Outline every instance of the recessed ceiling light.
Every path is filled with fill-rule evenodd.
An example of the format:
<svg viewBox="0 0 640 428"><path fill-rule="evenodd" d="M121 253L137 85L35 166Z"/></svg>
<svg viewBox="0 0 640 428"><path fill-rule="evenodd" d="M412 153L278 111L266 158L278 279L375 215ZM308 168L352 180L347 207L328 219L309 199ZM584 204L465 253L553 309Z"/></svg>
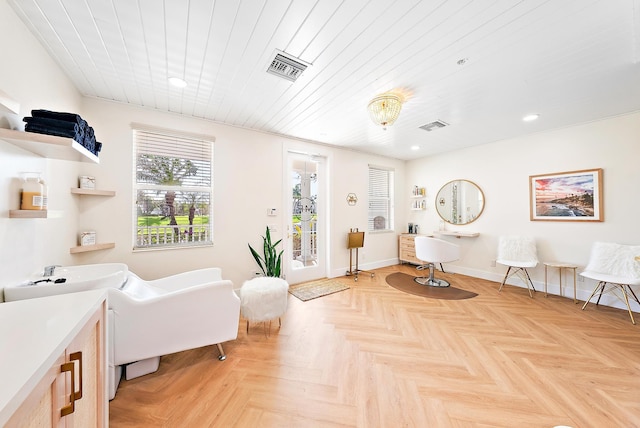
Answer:
<svg viewBox="0 0 640 428"><path fill-rule="evenodd" d="M415 146L411 146L411 150L415 151L420 149L420 146L414 145Z"/></svg>
<svg viewBox="0 0 640 428"><path fill-rule="evenodd" d="M184 80L180 78L176 77L169 77L168 80L171 85L175 87L182 88L186 87L187 86L187 82Z"/></svg>
<svg viewBox="0 0 640 428"><path fill-rule="evenodd" d="M523 121L528 122L537 120L539 118L539 114L531 114L524 116L522 119Z"/></svg>

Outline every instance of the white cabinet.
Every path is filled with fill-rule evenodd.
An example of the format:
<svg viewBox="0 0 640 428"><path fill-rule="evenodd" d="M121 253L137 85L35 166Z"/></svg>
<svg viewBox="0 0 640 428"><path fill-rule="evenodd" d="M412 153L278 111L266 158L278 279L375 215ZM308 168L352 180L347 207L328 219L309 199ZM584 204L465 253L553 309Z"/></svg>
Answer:
<svg viewBox="0 0 640 428"><path fill-rule="evenodd" d="M0 426L13 427L108 427L108 415L105 376L106 372L105 325L106 307L106 290L91 290L91 291L4 303L0 304L0 375L4 381L0 394Z"/></svg>

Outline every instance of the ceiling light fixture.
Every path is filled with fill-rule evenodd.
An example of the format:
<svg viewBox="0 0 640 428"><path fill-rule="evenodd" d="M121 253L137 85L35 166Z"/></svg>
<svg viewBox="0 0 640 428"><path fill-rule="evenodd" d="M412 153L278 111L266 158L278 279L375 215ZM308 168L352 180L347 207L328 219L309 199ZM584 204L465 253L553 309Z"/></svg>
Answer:
<svg viewBox="0 0 640 428"><path fill-rule="evenodd" d="M411 146L411 150L416 151L420 149L420 146L414 145L415 146Z"/></svg>
<svg viewBox="0 0 640 428"><path fill-rule="evenodd" d="M169 77L168 80L171 85L178 88L183 88L187 86L187 82L184 80L180 78L176 77Z"/></svg>
<svg viewBox="0 0 640 428"><path fill-rule="evenodd" d="M529 122L537 120L539 118L539 114L531 114L524 116L522 120L526 122Z"/></svg>
<svg viewBox="0 0 640 428"><path fill-rule="evenodd" d="M391 93L386 93L377 96L370 101L368 105L369 114L373 122L383 127L384 130L396 121L400 113L403 100L399 95Z"/></svg>

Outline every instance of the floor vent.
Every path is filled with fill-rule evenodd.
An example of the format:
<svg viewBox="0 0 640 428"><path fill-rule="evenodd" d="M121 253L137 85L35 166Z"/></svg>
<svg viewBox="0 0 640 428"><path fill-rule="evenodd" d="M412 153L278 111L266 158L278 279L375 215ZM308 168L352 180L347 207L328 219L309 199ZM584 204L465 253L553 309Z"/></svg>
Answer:
<svg viewBox="0 0 640 428"><path fill-rule="evenodd" d="M269 66L267 70L268 73L281 77L290 81L295 82L297 79L307 67L301 60L278 51Z"/></svg>
<svg viewBox="0 0 640 428"><path fill-rule="evenodd" d="M436 120L436 121L429 123L419 127L419 128L424 130L428 132L430 132L436 129L442 128L449 125L445 122L440 120Z"/></svg>

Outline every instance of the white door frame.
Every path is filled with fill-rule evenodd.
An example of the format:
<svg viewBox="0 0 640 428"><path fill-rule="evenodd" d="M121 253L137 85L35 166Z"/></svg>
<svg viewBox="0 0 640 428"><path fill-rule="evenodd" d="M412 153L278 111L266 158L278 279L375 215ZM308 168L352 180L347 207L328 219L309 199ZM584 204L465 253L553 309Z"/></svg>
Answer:
<svg viewBox="0 0 640 428"><path fill-rule="evenodd" d="M329 270L329 191L329 157L316 151L284 147L284 155L285 172L283 176L283 190L285 205L285 216L283 237L284 249L283 261L285 277L290 284L295 284L326 277ZM293 268L293 236L292 231L293 204L291 180L292 164L293 159L303 159L306 157L318 164L318 193L317 208L318 220L316 228L317 256L318 263L314 266L308 266Z"/></svg>

